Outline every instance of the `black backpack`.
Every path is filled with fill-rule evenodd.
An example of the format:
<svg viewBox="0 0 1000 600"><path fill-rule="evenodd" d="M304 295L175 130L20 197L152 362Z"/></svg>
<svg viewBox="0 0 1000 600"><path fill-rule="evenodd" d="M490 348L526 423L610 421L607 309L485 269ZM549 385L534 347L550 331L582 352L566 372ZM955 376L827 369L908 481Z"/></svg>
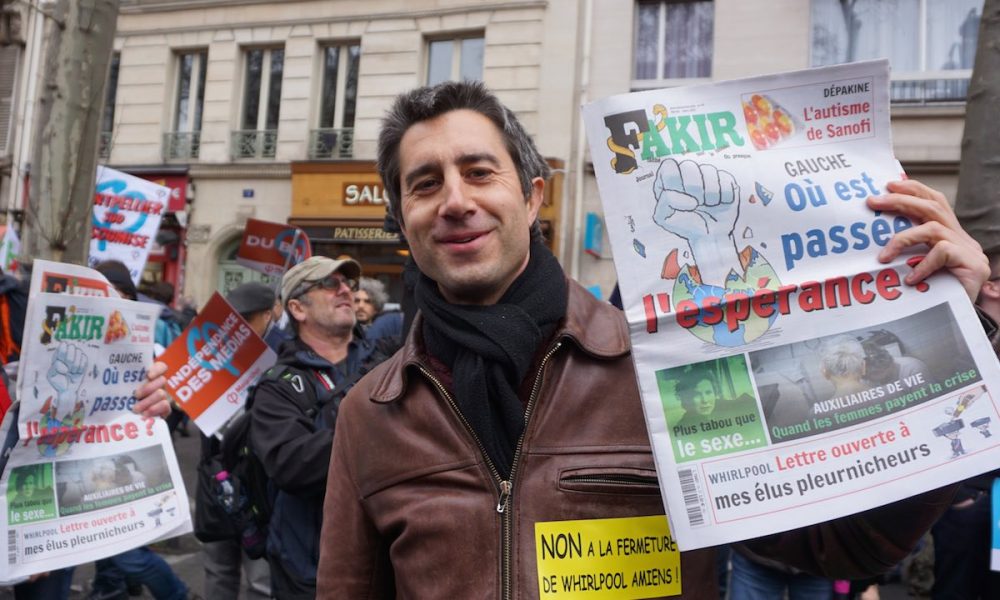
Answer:
<svg viewBox="0 0 1000 600"><path fill-rule="evenodd" d="M247 556L253 559L265 557L269 526L277 491L271 484L263 466L253 450L250 413L255 390L263 381L285 379L297 376L310 382L302 393L295 396L306 416L314 421L320 418L320 412L332 403L330 411L334 419L342 399L358 380L372 368L388 357L387 346L380 340L371 349L362 367L345 381L335 387L320 372L304 370L295 366L279 363L266 372L249 392L244 413L231 422L226 430L215 460L203 460L199 470L199 477L204 479L205 488L213 491L205 504L211 509L214 519L204 518L204 522L216 521L219 525L211 532L205 531L206 527L199 528L199 509L195 516L195 535L204 542L238 538ZM227 471L234 497L233 508L227 511L220 500L221 485L215 478L221 470Z"/></svg>
<svg viewBox="0 0 1000 600"><path fill-rule="evenodd" d="M216 471L224 470L228 472L228 480L233 489L234 500L232 508L224 511L230 533L225 539L238 538L247 556L253 559L264 557L266 553L266 542L275 493L263 466L253 450L251 438L251 408L255 386L250 391L244 413L230 423L221 442ZM303 411L312 419L329 398L318 398L316 387L317 381L306 386L303 394L295 397L300 400ZM261 381L276 380L297 374L310 381L318 379L316 375L310 374L288 365L278 364L263 375ZM222 508L218 496L221 492L221 484L212 474L210 484L215 494L214 502ZM220 531L227 529L224 523Z"/></svg>

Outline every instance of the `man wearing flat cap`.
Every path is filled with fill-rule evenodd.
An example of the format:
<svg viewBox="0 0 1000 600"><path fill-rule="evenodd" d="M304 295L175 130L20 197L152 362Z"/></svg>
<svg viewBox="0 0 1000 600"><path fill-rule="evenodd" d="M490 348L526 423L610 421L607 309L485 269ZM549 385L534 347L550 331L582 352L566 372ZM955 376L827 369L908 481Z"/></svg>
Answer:
<svg viewBox="0 0 1000 600"><path fill-rule="evenodd" d="M280 299L289 318L295 336L283 345L277 364L263 376L250 401L252 447L277 491L268 530L267 550L272 576L272 592L278 600L314 597L323 504L335 422L340 401L348 389L365 373L386 357L363 333L356 323L353 294L356 290L361 272L360 265L352 259L314 256L291 268L282 278Z"/></svg>
<svg viewBox="0 0 1000 600"><path fill-rule="evenodd" d="M274 321L273 309L275 305L276 297L275 292L268 285L258 282L249 282L240 285L232 290L226 295L226 299L233 309L245 319L255 333L263 339Z"/></svg>

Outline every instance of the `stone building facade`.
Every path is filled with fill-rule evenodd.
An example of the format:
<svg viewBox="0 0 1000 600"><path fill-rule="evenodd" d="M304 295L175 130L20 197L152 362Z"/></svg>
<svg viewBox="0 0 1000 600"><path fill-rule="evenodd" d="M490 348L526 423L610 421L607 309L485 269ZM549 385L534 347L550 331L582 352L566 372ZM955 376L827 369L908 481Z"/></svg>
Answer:
<svg viewBox="0 0 1000 600"><path fill-rule="evenodd" d="M606 298L615 280L609 244L601 232L601 209L580 116L580 104L608 95L886 56L893 64L893 130L896 152L906 171L954 197L967 86L982 0L858 0L848 14L838 0L284 0L122 0L101 145L105 164L171 185L176 197L147 278L168 279L201 304L214 292L257 277L232 259L247 217L294 224L307 231L317 252L356 255L370 273L385 280L397 293L405 248L393 237L379 234L385 198L373 166L379 119L397 93L425 83L460 77L483 79L518 115L556 171L542 214L553 249L570 274ZM0 206L16 211L23 203L23 164L30 156L30 115L35 89L30 64L42 41L21 42L19 74L6 92L0 73L0 119L5 92L10 100L6 177L0 184ZM24 32L39 29L26 21Z"/></svg>

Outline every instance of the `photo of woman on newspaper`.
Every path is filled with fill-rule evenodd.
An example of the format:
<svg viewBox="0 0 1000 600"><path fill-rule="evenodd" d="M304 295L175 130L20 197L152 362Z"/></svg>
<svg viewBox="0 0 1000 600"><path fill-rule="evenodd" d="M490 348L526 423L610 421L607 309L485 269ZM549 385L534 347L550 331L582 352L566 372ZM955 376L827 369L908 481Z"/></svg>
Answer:
<svg viewBox="0 0 1000 600"><path fill-rule="evenodd" d="M673 439L678 442L678 461L730 453L766 444L757 405L745 360L742 354L660 371L657 376L664 412Z"/></svg>

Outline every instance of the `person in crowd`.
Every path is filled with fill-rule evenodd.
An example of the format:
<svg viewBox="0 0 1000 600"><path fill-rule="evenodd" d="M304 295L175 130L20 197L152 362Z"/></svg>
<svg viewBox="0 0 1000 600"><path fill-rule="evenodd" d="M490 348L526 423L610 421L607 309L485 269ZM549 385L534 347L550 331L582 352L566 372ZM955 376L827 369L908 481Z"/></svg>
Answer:
<svg viewBox="0 0 1000 600"><path fill-rule="evenodd" d="M383 283L377 279L362 277L359 283L359 289L355 296L355 305L358 322L366 327L366 335L371 339L390 338L396 343L401 341L403 322L403 313L399 310L387 310L385 306L389 299Z"/></svg>
<svg viewBox="0 0 1000 600"><path fill-rule="evenodd" d="M157 304L161 306L161 311L155 326L154 337L154 356L161 354L175 337L180 334L179 326L172 318L172 312L164 314L164 309L170 310L164 304L146 295L140 296L127 266L122 262L115 260L107 260L98 263L95 267L115 288L123 298ZM187 426L189 421L187 414L180 410L174 410L165 418L172 437L175 432L179 432L182 437L189 437L190 433Z"/></svg>
<svg viewBox="0 0 1000 600"><path fill-rule="evenodd" d="M265 341L271 349L280 354L281 347L286 341L291 340L294 336L289 324L289 320L280 298L276 297L272 309L272 319L273 325L269 329L264 336Z"/></svg>
<svg viewBox="0 0 1000 600"><path fill-rule="evenodd" d="M186 329L198 312L197 305L193 297L189 296L185 296L179 301L180 305L180 309L177 313L177 317L182 329Z"/></svg>
<svg viewBox="0 0 1000 600"><path fill-rule="evenodd" d="M357 324L353 295L358 288L360 265L350 258L336 260L321 256L314 256L288 269L281 282L281 299L296 337L284 345L277 365L262 377L250 399L251 444L276 490L268 532L267 549L272 581L272 593L280 600L314 597L324 492L333 439L334 426L341 398L361 376L386 357ZM303 401L311 395L315 402Z"/></svg>
<svg viewBox="0 0 1000 600"><path fill-rule="evenodd" d="M180 600L188 598L189 590L162 558L147 547L140 547L97 561L93 585L92 598L124 598L130 585L145 585L156 600ZM109 260L100 263L95 267L115 288L122 297L134 301L138 301L138 293L127 267L119 261ZM136 412L144 410L156 410L162 417L171 413L165 393L136 396L142 400L136 405ZM159 387L163 386L162 370L150 371L149 375L154 383L159 379ZM167 401L167 409L161 406ZM140 387L137 394L145 388Z"/></svg>
<svg viewBox="0 0 1000 600"><path fill-rule="evenodd" d="M385 117L378 142L378 167L392 210L421 272L414 296L420 311L403 348L353 388L340 407L326 487L318 573L319 599L419 597L532 597L538 594L535 523L555 521L663 515L663 504L655 486L642 494L633 486L604 485L588 494L562 483L563 474L586 466L605 475L655 471L630 352L628 328L621 312L597 300L565 274L542 240L537 217L549 168L513 113L479 82L450 82L402 93ZM739 544L749 555L781 561L794 568L826 577L864 577L900 560L947 505L956 488L949 486L867 512ZM944 197L913 180L888 184L889 194L868 199L871 209L900 212L921 224L895 235L879 257L888 262L917 242L931 245L927 256L905 279L910 286L947 266L974 298L985 278L980 251L959 228ZM714 548L681 553L682 599L717 598ZM296 450L298 468L282 475L318 483L315 472L326 459Z"/></svg>
<svg viewBox="0 0 1000 600"><path fill-rule="evenodd" d="M6 273L0 268L0 366L17 361L20 354L20 341L23 333L24 321L28 298L28 282L19 280L11 274Z"/></svg>
<svg viewBox="0 0 1000 600"><path fill-rule="evenodd" d="M993 480L1000 476L1000 470L984 474L963 482L947 511L934 525L931 531L934 549L934 582L930 593L933 600L970 600L1000 598L1000 573L990 569L991 537L993 526L991 491ZM977 301L978 309L995 321L1000 321L1000 250L989 253L990 276L980 290Z"/></svg>
<svg viewBox="0 0 1000 600"><path fill-rule="evenodd" d="M165 349L181 334L183 327L181 320L178 315L170 306L174 299L175 287L168 282L160 281L149 284L138 295L138 300L154 303L162 308L156 326L154 337L155 342L159 348Z"/></svg>
<svg viewBox="0 0 1000 600"><path fill-rule="evenodd" d="M270 598L270 573L266 559L251 560L243 551L237 533L227 539L203 542L205 578L204 594L206 598L237 598L239 594L241 566L246 579L248 598L263 600ZM273 324L274 315L275 293L269 286L258 282L249 282L236 287L226 295L226 299L233 309L243 317L258 336L264 337ZM203 530L210 530L213 536L227 536L231 534L226 514L212 514L212 510L222 510L213 500L217 492L210 484L215 479L199 477L195 499L201 505L195 513L196 520L204 515L207 522L196 522L196 534ZM218 459L221 452L219 437L201 435L201 463L208 466L213 476L221 469Z"/></svg>
<svg viewBox="0 0 1000 600"><path fill-rule="evenodd" d="M274 290L265 284L258 282L249 282L236 287L226 295L226 299L235 311L239 313L248 323L253 331L259 336L264 339L277 323L274 309L277 298Z"/></svg>
<svg viewBox="0 0 1000 600"><path fill-rule="evenodd" d="M384 284L374 278L362 277L359 281L359 289L355 294L354 302L355 300L356 316L359 324L365 326L370 325L376 316L381 312L384 305L388 300L388 295L385 291Z"/></svg>
<svg viewBox="0 0 1000 600"><path fill-rule="evenodd" d="M3 330L2 334L10 345L6 346L20 348L23 334L24 320L28 295L29 276L15 285L17 280L9 275L3 275L0 279L0 290L6 302L6 308L0 308L3 320L0 326ZM69 599L74 568L70 567L43 573L33 576L27 581L14 585L14 597L18 600L34 600L42 598L49 600L64 600ZM153 381L162 374L162 370L159 375L152 373L149 381L141 386L137 392L142 397L132 410L145 418L165 417L170 411L170 404L163 392L155 392L163 387L164 381Z"/></svg>

